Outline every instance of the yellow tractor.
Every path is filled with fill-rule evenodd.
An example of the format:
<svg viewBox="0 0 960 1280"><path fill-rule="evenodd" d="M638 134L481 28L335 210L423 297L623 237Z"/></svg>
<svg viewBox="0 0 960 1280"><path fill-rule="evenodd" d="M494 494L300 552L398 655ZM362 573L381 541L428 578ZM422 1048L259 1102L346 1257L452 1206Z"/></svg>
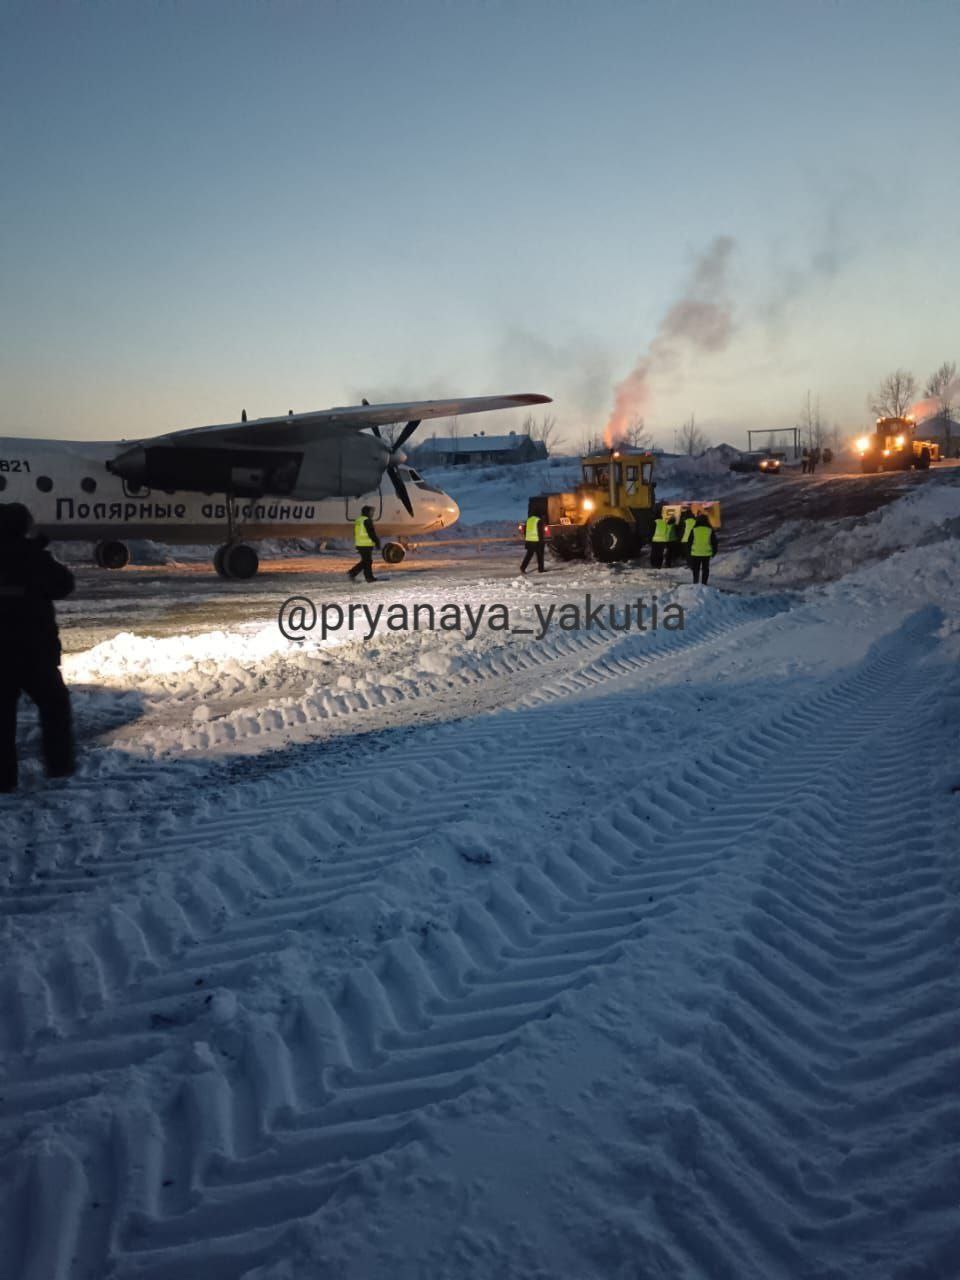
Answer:
<svg viewBox="0 0 960 1280"><path fill-rule="evenodd" d="M938 460L940 455L938 441L917 439L915 420L909 417L886 417L877 419L874 432L857 440L856 447L861 459L861 468L864 473L895 469L928 469L932 461Z"/></svg>
<svg viewBox="0 0 960 1280"><path fill-rule="evenodd" d="M535 495L528 500L528 515L538 515L544 523L548 545L555 556L564 560L593 558L606 563L636 558L652 538L656 519L661 515L668 516L689 508L693 514L706 513L713 528L720 528L720 506L718 502L695 501L665 505L656 503L653 475L655 458L651 453L611 450L586 455L580 459L582 480L572 492Z"/></svg>

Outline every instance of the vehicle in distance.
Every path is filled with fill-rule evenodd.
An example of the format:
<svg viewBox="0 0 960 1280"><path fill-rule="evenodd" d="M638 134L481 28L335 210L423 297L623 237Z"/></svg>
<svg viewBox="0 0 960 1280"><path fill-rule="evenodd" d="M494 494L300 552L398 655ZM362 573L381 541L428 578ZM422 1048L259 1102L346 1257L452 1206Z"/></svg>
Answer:
<svg viewBox="0 0 960 1280"><path fill-rule="evenodd" d="M940 453L938 441L918 438L916 434L916 424L913 416L877 418L874 432L857 439L856 446L861 462L861 470L867 474L885 470L928 469L932 461L939 460Z"/></svg>
<svg viewBox="0 0 960 1280"><path fill-rule="evenodd" d="M743 453L729 464L730 472L745 473L759 472L765 474L776 474L780 472L781 466L780 458L768 452L762 451Z"/></svg>

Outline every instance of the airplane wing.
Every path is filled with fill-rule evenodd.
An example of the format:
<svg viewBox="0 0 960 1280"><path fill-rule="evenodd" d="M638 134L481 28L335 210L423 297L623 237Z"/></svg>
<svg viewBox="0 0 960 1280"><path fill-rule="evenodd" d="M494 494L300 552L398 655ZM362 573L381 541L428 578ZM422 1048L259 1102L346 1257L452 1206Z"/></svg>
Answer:
<svg viewBox="0 0 960 1280"><path fill-rule="evenodd" d="M408 421L450 417L466 414L529 406L552 402L550 397L538 394L516 394L341 407L318 411L182 430L151 438L148 444L187 447L236 446L242 448L274 446L287 448L306 445L326 433L334 435L341 431L351 431Z"/></svg>

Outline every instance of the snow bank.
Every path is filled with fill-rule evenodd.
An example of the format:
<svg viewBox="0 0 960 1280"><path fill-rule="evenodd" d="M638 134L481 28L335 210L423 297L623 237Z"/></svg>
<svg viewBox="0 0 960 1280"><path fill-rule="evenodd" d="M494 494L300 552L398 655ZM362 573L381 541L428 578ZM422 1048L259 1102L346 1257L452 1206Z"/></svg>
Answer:
<svg viewBox="0 0 960 1280"><path fill-rule="evenodd" d="M835 580L865 564L872 563L904 548L931 544L960 536L960 486L930 482L895 502L865 516L834 521L788 521L773 534L722 558L724 575L780 585L794 585Z"/></svg>

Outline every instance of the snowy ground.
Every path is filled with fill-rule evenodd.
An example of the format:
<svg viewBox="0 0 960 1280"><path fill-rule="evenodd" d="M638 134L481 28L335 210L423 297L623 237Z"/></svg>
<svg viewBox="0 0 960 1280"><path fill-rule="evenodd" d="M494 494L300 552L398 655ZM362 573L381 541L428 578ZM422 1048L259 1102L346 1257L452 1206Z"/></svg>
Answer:
<svg viewBox="0 0 960 1280"><path fill-rule="evenodd" d="M960 1259L958 873L960 694L960 485L931 481L855 524L798 521L789 538L720 556L710 589L694 588L682 574L583 565L520 582L494 559L463 581L445 572L390 580L359 597L372 606L509 606L512 631L365 634L369 621L294 645L276 628L276 598L245 596L242 622L157 639L122 634L65 659L86 750L79 778L55 788L27 768L23 794L0 802L7 837L0 1037L1 1276L26 1280L400 1278L700 1280L955 1280ZM585 601L646 602L646 632L540 630L547 610Z"/></svg>

